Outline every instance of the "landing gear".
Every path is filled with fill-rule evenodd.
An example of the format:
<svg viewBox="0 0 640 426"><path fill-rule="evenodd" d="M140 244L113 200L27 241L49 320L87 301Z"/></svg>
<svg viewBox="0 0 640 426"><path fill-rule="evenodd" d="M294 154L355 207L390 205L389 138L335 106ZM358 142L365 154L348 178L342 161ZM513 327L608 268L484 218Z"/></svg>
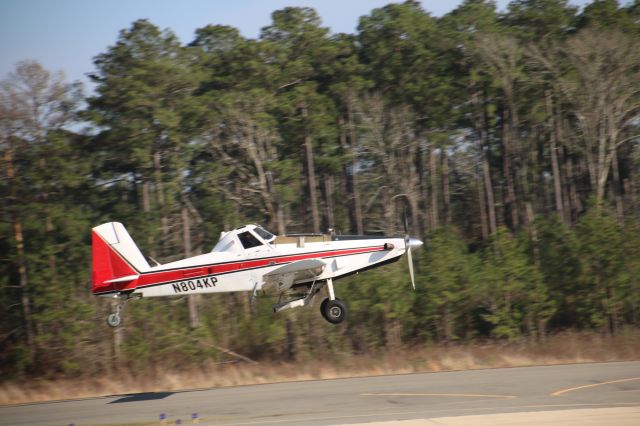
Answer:
<svg viewBox="0 0 640 426"><path fill-rule="evenodd" d="M107 324L112 327L116 327L120 325L121 321L121 319L118 313L113 313L107 316Z"/></svg>
<svg viewBox="0 0 640 426"><path fill-rule="evenodd" d="M323 317L329 322L333 324L338 324L342 322L346 317L347 313L347 309L345 304L341 300L337 299L332 300L328 298L322 302L321 307L321 312Z"/></svg>
<svg viewBox="0 0 640 426"><path fill-rule="evenodd" d="M329 295L321 304L320 309L322 316L329 322L333 324L339 324L346 318L347 312L346 304L335 297L332 280L331 278L326 280L326 283Z"/></svg>
<svg viewBox="0 0 640 426"><path fill-rule="evenodd" d="M120 325L122 320L121 316L121 312L123 311L125 304L128 300L131 300L131 297L125 296L124 300L120 298L124 296L118 296L115 308L115 312L109 314L106 321L109 326L114 328Z"/></svg>
<svg viewBox="0 0 640 426"><path fill-rule="evenodd" d="M287 309L306 306L312 304L317 293L326 285L329 297L324 300L321 304L320 309L322 316L329 322L333 324L338 324L344 321L347 316L347 308L344 302L335 297L332 278L328 278L318 282L314 281L303 294L299 293L297 294L302 297L283 301L279 300L273 307L274 312L277 313ZM281 293L280 298L284 297Z"/></svg>

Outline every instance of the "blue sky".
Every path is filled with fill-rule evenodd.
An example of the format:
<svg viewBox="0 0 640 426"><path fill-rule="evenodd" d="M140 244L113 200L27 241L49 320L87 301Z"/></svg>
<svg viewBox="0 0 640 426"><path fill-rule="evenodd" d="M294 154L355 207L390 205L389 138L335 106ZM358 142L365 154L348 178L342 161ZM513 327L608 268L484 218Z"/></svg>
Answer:
<svg viewBox="0 0 640 426"><path fill-rule="evenodd" d="M324 24L334 32L355 32L359 17L367 14L374 8L401 1L394 0L181 0L105 0L0 0L0 79L6 77L19 60L34 59L51 71L63 70L69 80L81 80L87 84L85 74L93 70L92 58L114 44L121 29L126 28L137 19L146 18L162 29L169 28L185 43L191 42L195 30L208 24L222 24L237 27L245 37L256 38L262 27L269 25L271 12L289 6L306 6L316 8ZM455 8L462 0L422 0L423 7L437 17ZM503 9L509 0L497 0L499 9ZM588 0L572 0L571 4L586 4Z"/></svg>

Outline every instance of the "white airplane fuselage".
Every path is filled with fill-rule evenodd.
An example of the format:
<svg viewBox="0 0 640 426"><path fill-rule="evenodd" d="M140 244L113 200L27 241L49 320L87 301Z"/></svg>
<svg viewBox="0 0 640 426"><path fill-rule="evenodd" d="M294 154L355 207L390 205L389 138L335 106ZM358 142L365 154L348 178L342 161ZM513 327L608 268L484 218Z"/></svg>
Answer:
<svg viewBox="0 0 640 426"><path fill-rule="evenodd" d="M94 228L92 238L93 268L93 293L98 296L121 298L175 296L213 293L250 291L255 295L259 290L281 296L291 289L299 297L274 305L274 311L309 305L315 294L326 285L331 303L322 307L323 314L331 323L342 321L346 307L336 299L333 288L333 280L396 261L412 247L423 243L408 237L305 235L275 236L257 225L249 225L221 234L220 240L210 253L151 267L121 223L109 222ZM118 312L109 317L119 324Z"/></svg>
<svg viewBox="0 0 640 426"><path fill-rule="evenodd" d="M225 232L212 252L152 267L138 266L137 271L133 261L128 262L132 267L131 273L120 279L113 279L111 283L94 283L94 294L109 296L119 293L148 297L262 290L263 277L284 265L308 259L321 259L325 265L320 274L315 275L314 280L336 279L353 274L359 271L395 261L406 252L404 238L339 236L334 238L327 235L276 237L270 244L254 234L261 244L254 247L244 248L236 235L253 230L250 226L226 233ZM113 248L125 261L135 257L126 252L129 247L112 244ZM104 285L96 288L96 284ZM225 240L229 240L225 247ZM125 281L128 276L131 280Z"/></svg>
<svg viewBox="0 0 640 426"><path fill-rule="evenodd" d="M262 290L263 276L288 263L306 259L321 259L327 264L315 280L330 278L337 279L357 272L362 269L397 260L405 251L403 238L378 239L333 241L305 243L304 248L299 248L294 244L277 244L266 246L262 249L248 253L219 253L213 252L151 268L145 275L149 275L134 289L134 294L140 294L144 297ZM385 250L385 244L394 246L392 250Z"/></svg>

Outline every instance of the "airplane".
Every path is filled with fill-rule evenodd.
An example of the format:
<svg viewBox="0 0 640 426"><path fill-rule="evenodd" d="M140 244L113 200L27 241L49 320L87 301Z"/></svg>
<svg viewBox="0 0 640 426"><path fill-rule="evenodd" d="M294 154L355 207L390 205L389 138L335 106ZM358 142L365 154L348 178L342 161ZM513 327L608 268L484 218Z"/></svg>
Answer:
<svg viewBox="0 0 640 426"><path fill-rule="evenodd" d="M278 302L273 307L274 312L311 305L316 295L326 286L328 295L320 305L321 314L330 323L339 324L347 317L346 304L335 296L334 280L397 261L403 254L407 253L412 286L415 291L415 285L411 249L419 247L424 243L407 235L403 237L363 236L347 236L330 234L298 234L277 236L258 225L250 224L221 234L219 240L211 252L164 264L149 258L157 264L151 267L123 225L118 222L108 222L92 228L92 293L97 296L114 298L118 301L115 311L107 317L108 326L117 327L121 322L121 312L126 301L137 298L229 292L252 292L252 301L258 293L279 296Z"/></svg>

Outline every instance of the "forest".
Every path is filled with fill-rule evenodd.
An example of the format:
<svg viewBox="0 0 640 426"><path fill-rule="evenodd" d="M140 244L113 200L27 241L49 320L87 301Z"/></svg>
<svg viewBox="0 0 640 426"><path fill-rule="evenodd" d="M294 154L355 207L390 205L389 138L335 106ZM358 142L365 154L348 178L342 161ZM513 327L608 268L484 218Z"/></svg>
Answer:
<svg viewBox="0 0 640 426"><path fill-rule="evenodd" d="M580 9L563 0L515 0L502 12L489 0L467 0L443 17L434 17L416 0L376 8L360 18L354 34L332 34L312 8L290 7L275 11L257 39L244 38L236 28L213 24L195 30L193 40L182 44L173 32L142 18L114 35L114 43L94 58L91 91L30 59L19 63L0 82L0 265L0 379L90 377L120 371L181 370L212 361L238 360L310 362L446 343L524 340L542 342L555 333L572 330L614 335L640 327L640 1L596 0ZM406 260L336 282L336 292L350 307L350 319L337 327L326 323L315 306L274 315L266 297L252 303L246 293L138 300L126 305L122 326L114 331L104 321L113 304L91 294L91 228L107 221L123 222L144 254L165 262L210 251L222 231L255 222L278 234L334 230L343 234L402 235L404 214L412 235L426 242L415 254L416 290L412 291Z"/></svg>

